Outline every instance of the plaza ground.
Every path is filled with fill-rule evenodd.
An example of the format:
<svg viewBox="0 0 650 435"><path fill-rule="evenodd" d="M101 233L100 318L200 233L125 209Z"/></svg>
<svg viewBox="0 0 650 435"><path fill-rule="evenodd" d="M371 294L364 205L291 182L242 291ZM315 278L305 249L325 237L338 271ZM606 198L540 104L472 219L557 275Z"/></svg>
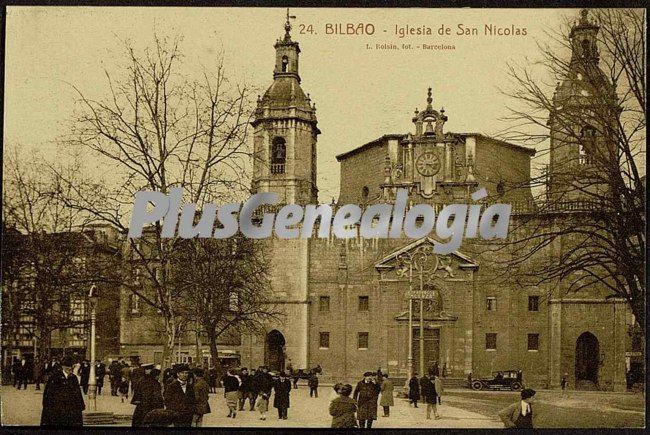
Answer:
<svg viewBox="0 0 650 435"><path fill-rule="evenodd" d="M535 396L534 421L537 428L640 428L645 426L645 396L641 393L624 393L585 391L567 391L564 395L558 390L539 390ZM451 406L473 411L485 415L495 415L500 410L517 400L520 393L508 392L499 392L466 390L450 390L444 399Z"/></svg>
<svg viewBox="0 0 650 435"><path fill-rule="evenodd" d="M645 419L645 397L640 393L616 393L569 391L563 396L556 390L538 391L535 412L536 427L604 428L643 427ZM458 389L447 391L439 410L443 418L439 420L425 420L425 407L412 408L405 399L396 398L389 418L379 417L373 426L377 428L497 428L504 427L496 416L497 412L517 399L518 394L509 392L479 392ZM228 412L222 392L210 395L210 405L212 412L204 417L204 426L225 427L329 427L331 422L328 412L328 397L331 387L320 387L320 398L310 398L306 387L302 386L297 390L292 390L288 421L278 420L276 409L271 407L266 421L259 420L259 413L248 411L239 412L236 419L226 418ZM1 387L2 425L39 425L41 411L42 391L36 391L31 384L26 391L6 386ZM112 412L119 415L132 415L135 406L121 402L119 398L110 396L110 391L98 397L98 410Z"/></svg>
<svg viewBox="0 0 650 435"><path fill-rule="evenodd" d="M291 406L288 414L289 420L278 420L277 409L270 407L266 421L261 421L257 411L240 411L235 419L226 418L228 411L222 391L210 395L210 406L212 412L204 417L204 426L225 427L330 427L331 419L328 412L330 387L324 386L319 389L320 397L310 399L306 385L291 391ZM495 417L489 417L466 410L446 405L440 406L440 412L443 418L439 420L425 420L425 407L413 408L408 406L408 402L403 399L395 398L395 406L391 408L391 415L387 418L379 417L374 423L373 427L382 428L396 428L400 427L417 428L498 428L503 426ZM2 425L39 425L41 411L42 391L35 391L34 386L29 384L28 390L17 390L9 386L2 386ZM119 398L110 396L110 390L98 397L98 411L109 411L119 414L132 414L135 407L127 403L121 403Z"/></svg>

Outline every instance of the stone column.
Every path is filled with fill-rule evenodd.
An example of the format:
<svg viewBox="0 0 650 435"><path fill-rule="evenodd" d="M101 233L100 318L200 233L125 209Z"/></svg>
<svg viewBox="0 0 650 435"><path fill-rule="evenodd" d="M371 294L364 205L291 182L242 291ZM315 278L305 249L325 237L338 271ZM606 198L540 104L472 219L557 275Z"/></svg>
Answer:
<svg viewBox="0 0 650 435"><path fill-rule="evenodd" d="M561 341L561 314L562 306L561 301L554 300L550 300L548 305L549 317L549 336L548 351L549 355L548 384L550 388L559 388L561 379L563 374L562 372L561 355L562 350Z"/></svg>

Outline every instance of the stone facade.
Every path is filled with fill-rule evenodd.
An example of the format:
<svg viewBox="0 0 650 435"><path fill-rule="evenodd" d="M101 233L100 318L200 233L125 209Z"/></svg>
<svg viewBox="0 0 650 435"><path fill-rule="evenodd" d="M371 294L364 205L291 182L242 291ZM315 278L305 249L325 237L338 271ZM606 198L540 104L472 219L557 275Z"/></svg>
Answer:
<svg viewBox="0 0 650 435"><path fill-rule="evenodd" d="M492 263L508 253L490 254L488 245L467 239L460 251L443 257L430 252L434 239L329 239L290 240L270 239L273 291L286 313L284 321L268 326L269 336L242 337L242 364L252 366L271 363L273 369L322 367L326 381L357 380L364 371L380 368L395 378L405 378L409 371L437 370L448 378L484 377L497 370L521 369L526 385L556 387L566 372L571 387L592 376L600 388L619 390L624 388L628 308L621 300L605 299L606 291L594 288L567 295L563 286L525 286L499 281ZM338 204L356 203L363 206L394 201L396 188L409 189L409 206L421 203L432 204L436 210L449 203L471 203L470 195L481 187L487 188L488 200L513 204L512 221L553 218L538 215L528 183L534 150L475 133L449 133L443 129L448 118L443 109L434 110L432 92L429 88L426 108L413 116L414 130L405 134L389 134L336 157L341 165L341 186ZM315 188L305 181L315 179L315 158L289 163L291 156L313 156L318 132L312 105L299 86L297 43L290 40L288 25L285 38L277 43L274 82L258 104L255 132L256 168L253 183L254 192L275 191L297 203L315 202ZM281 173L264 173L275 164L270 160L276 136L286 147L286 166ZM425 252L427 264L405 272L403 260ZM405 297L412 290L426 292L425 298L420 319L421 300ZM558 246L552 246L538 255L557 259ZM412 312L412 342L409 346L409 304ZM281 345L269 344L270 337L281 337ZM554 135L552 146L559 147L560 133ZM286 73L292 81L291 87L283 83ZM269 108L277 114L270 121ZM559 152L552 150L552 163ZM413 352L409 365L409 347Z"/></svg>

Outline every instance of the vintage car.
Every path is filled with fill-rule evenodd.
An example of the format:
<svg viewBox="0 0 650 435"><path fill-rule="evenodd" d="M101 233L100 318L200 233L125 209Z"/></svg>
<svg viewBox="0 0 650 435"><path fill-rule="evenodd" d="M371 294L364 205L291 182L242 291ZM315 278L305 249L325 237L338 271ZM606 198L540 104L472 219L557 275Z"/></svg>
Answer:
<svg viewBox="0 0 650 435"><path fill-rule="evenodd" d="M485 389L494 390L505 390L518 391L523 388L522 373L520 370L507 370L494 372L490 378L485 378L471 379L470 383L470 387L475 390L481 390Z"/></svg>

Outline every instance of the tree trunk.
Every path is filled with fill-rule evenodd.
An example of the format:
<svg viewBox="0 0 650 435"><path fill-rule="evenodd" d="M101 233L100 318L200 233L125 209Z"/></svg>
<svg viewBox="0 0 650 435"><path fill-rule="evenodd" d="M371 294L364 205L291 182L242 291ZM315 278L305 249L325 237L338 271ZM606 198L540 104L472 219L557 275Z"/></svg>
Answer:
<svg viewBox="0 0 650 435"><path fill-rule="evenodd" d="M165 325L165 331L166 339L163 345L163 360L161 366L161 375L160 373L161 385L163 382L163 376L165 369L172 367L172 360L173 350L175 338L175 323L173 319L166 318L164 319Z"/></svg>
<svg viewBox="0 0 650 435"><path fill-rule="evenodd" d="M218 355L218 351L217 338L215 334L208 332L208 336L210 351L212 358L212 367L216 369L217 377L219 383L223 375L223 368L219 359Z"/></svg>
<svg viewBox="0 0 650 435"><path fill-rule="evenodd" d="M195 339L196 345L196 363L195 365L200 368L203 364L202 363L202 346L200 334L200 324L198 320L196 323Z"/></svg>

